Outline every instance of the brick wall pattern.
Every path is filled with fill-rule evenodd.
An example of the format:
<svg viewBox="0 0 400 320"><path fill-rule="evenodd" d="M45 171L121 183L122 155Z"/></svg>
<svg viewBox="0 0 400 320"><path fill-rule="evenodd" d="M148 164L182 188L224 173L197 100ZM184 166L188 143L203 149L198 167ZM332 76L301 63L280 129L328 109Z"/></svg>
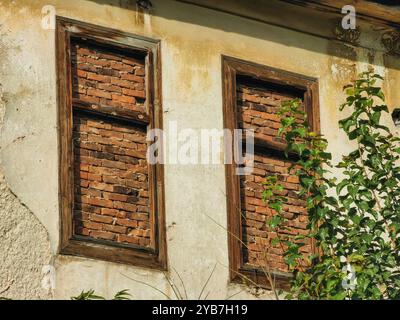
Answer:
<svg viewBox="0 0 400 320"><path fill-rule="evenodd" d="M266 221L275 214L262 199L263 188L261 184L266 176L277 174L281 183L284 187L282 194L288 197L289 201L284 206L284 214L289 220L287 224L288 230L280 230L278 234L286 234L291 235L306 234L307 216L304 201L297 196L295 192L299 190L299 180L294 174L294 169L289 173L291 162L287 160L282 153L264 147L256 148L253 174L240 177L240 182L242 223L243 247L243 256L245 265L258 268L267 264L272 270L286 273L290 270L284 262L282 246L278 245L271 246L272 239L277 237L276 233L268 230ZM269 89L267 85L249 83L243 82L237 85L238 128L254 129L255 136L267 141L284 143L281 137L277 137L280 119L277 114L282 102L294 98L294 94ZM305 255L312 250L309 242L303 249Z"/></svg>
<svg viewBox="0 0 400 320"><path fill-rule="evenodd" d="M149 247L152 243L152 224L150 216L151 204L149 192L149 173L146 158L147 145L146 138L146 127L104 116L95 115L79 111L74 113L73 123L74 157L74 201L73 214L74 234L83 237L111 241L119 244ZM145 100L145 63L143 58L128 56L83 42L78 42L73 45L72 56L73 84L73 98L95 106L100 104L137 112L146 113Z"/></svg>

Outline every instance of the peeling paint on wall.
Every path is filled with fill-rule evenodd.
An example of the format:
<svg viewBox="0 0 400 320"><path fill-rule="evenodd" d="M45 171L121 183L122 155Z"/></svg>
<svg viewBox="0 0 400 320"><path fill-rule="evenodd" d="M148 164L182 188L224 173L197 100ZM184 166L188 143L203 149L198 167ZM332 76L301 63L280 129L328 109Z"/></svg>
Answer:
<svg viewBox="0 0 400 320"><path fill-rule="evenodd" d="M1 160L0 162L0 268L0 296L9 298L28 299L48 299L52 297L52 290L45 290L42 286L42 268L51 262L50 244L47 232L35 216L9 189L1 168ZM3 91L0 83L0 129L3 123L5 110L5 103L3 99Z"/></svg>

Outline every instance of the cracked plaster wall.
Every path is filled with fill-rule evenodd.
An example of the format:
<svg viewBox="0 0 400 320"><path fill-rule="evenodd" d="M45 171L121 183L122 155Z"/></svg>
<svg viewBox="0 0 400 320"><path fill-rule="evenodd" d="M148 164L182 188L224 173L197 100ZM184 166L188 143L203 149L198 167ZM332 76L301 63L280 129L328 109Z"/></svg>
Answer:
<svg viewBox="0 0 400 320"><path fill-rule="evenodd" d="M9 188L5 179L2 169L2 164L0 161L0 296L8 298L19 299L48 299L52 297L52 290L47 290L42 285L43 275L43 267L50 264L51 260L50 245L47 231L37 218L17 197ZM0 126L4 123L5 103L3 97L2 87L0 85Z"/></svg>

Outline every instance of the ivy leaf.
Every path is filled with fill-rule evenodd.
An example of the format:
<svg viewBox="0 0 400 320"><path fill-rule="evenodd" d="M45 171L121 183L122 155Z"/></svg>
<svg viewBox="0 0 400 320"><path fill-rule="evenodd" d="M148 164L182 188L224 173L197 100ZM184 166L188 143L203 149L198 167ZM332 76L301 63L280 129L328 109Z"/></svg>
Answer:
<svg viewBox="0 0 400 320"><path fill-rule="evenodd" d="M268 225L273 229L277 227L277 226L281 224L282 220L281 216L277 215L275 215L270 219L268 221Z"/></svg>
<svg viewBox="0 0 400 320"><path fill-rule="evenodd" d="M371 121L372 121L374 125L379 124L381 116L381 112L379 111L372 113L371 117Z"/></svg>

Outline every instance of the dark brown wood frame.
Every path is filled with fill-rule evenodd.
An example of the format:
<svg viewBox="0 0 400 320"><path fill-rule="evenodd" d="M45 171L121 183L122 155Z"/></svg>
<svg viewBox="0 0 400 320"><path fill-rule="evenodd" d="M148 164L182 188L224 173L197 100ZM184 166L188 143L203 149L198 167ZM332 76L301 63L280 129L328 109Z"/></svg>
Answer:
<svg viewBox="0 0 400 320"><path fill-rule="evenodd" d="M237 59L222 55L223 106L224 122L224 128L232 130L238 128L237 116L237 103L236 88L237 76L245 76L270 83L272 83L304 91L304 100L307 114L312 130L316 132L320 131L319 103L318 90L318 83L317 79ZM225 168L226 178L228 221L228 240L230 271L230 278L232 282L244 282L246 278L250 279L260 285L269 288L270 284L264 272L260 269L250 269L243 266L242 233L240 186L240 176L236 175L235 170L235 164L226 164ZM273 273L276 288L288 289L289 284L290 274ZM254 144L276 150L285 148L282 144L271 143L270 141L258 141L256 139ZM312 251L316 252L314 244L312 244ZM232 155L234 151L232 148Z"/></svg>
<svg viewBox="0 0 400 320"><path fill-rule="evenodd" d="M119 112L107 106L99 106L94 112L136 123L140 123L149 129L156 128L162 129L161 78L161 66L160 41L142 37L119 31L76 21L57 16L56 43L58 100L59 170L60 231L61 229L59 252L63 254L81 256L90 258L165 270L167 269L167 254L165 230L164 182L163 164L149 165L149 188L151 196L150 219L152 225L154 243L151 244L152 249L134 248L130 246L118 245L106 241L96 240L89 240L73 235L72 207L74 199L73 185L73 145L72 141L73 107L79 109L88 109L88 107L72 99L71 43L71 38L84 39L99 44L121 49L127 52L140 53L145 56L146 66L146 84L148 117L142 116L132 112Z"/></svg>

